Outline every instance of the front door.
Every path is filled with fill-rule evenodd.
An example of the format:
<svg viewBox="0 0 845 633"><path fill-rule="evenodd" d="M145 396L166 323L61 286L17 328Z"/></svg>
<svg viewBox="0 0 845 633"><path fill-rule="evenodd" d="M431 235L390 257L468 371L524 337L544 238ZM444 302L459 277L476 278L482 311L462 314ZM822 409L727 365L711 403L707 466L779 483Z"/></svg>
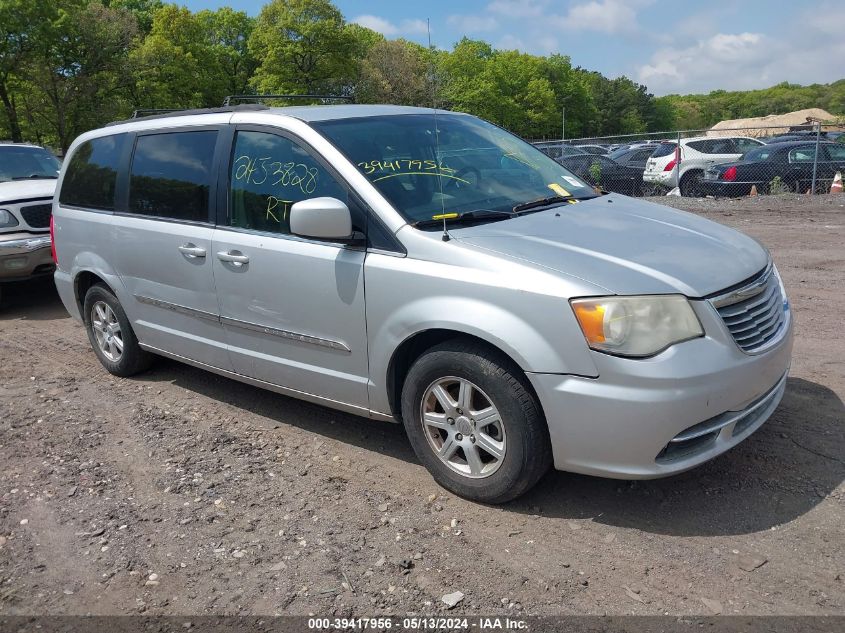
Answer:
<svg viewBox="0 0 845 633"><path fill-rule="evenodd" d="M163 133L139 134L136 139L129 174L129 191L114 219L112 233L116 265L121 281L132 298L126 310L140 342L161 350L223 369L231 369L223 328L220 322L212 268L213 208L215 181L214 157L220 131L213 129L183 129Z"/></svg>
<svg viewBox="0 0 845 633"><path fill-rule="evenodd" d="M237 129L228 172L228 213L215 232L211 253L221 317L235 371L252 378L360 408L364 412L368 407L368 369L363 270L366 251L336 243L303 239L290 234L288 221L291 204L306 199L328 196L350 203L347 189L322 162L293 137L267 130Z"/></svg>

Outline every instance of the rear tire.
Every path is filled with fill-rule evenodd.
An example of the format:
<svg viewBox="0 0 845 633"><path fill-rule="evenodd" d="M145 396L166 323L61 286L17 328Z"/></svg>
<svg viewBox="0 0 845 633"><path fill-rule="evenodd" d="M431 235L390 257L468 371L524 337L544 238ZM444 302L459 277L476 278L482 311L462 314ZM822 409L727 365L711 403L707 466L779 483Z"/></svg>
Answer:
<svg viewBox="0 0 845 633"><path fill-rule="evenodd" d="M540 407L522 371L503 354L474 342L451 340L436 346L425 353L413 364L405 380L402 391L402 419L415 454L440 485L459 496L475 501L494 504L507 502L527 492L548 470L553 460L547 426Z"/></svg>
<svg viewBox="0 0 845 633"><path fill-rule="evenodd" d="M115 295L104 284L95 284L89 288L85 296L83 311L84 324L93 350L103 366L111 374L122 377L132 376L149 368L154 359L153 355L141 349L127 317Z"/></svg>
<svg viewBox="0 0 845 633"><path fill-rule="evenodd" d="M703 176L703 172L696 170L692 170L682 175L679 186L681 195L685 197L701 197L701 189L700 184Z"/></svg>

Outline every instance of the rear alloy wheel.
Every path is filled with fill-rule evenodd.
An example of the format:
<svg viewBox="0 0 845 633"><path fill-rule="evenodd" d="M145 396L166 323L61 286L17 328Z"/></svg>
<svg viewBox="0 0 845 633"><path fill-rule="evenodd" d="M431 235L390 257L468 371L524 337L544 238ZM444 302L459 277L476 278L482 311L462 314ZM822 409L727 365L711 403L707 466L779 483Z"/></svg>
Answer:
<svg viewBox="0 0 845 633"><path fill-rule="evenodd" d="M95 284L89 288L86 294L83 309L84 320L89 340L94 351L103 366L112 374L123 377L131 376L148 368L152 364L153 355L141 349L127 317L115 295L105 285Z"/></svg>
<svg viewBox="0 0 845 633"><path fill-rule="evenodd" d="M701 183L703 176L701 171L696 170L688 172L682 176L680 183L680 192L683 197L697 197L701 196Z"/></svg>
<svg viewBox="0 0 845 633"><path fill-rule="evenodd" d="M540 407L523 372L508 358L496 350L479 343L457 339L439 344L421 355L410 368L402 388L402 418L407 434L417 456L441 486L467 499L488 503L504 503L527 492L551 466L552 458L548 430Z"/></svg>
<svg viewBox="0 0 845 633"><path fill-rule="evenodd" d="M97 344L101 353L109 360L116 363L120 361L123 353L124 346L120 324L115 314L109 306L104 301L98 301L93 304L91 312L91 326Z"/></svg>

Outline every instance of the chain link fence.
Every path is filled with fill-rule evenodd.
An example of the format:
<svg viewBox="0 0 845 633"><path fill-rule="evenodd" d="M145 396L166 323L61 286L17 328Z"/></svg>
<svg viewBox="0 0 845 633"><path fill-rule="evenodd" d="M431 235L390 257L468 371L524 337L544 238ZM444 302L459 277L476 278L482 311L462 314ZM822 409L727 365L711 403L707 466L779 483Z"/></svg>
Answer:
<svg viewBox="0 0 845 633"><path fill-rule="evenodd" d="M825 194L845 175L845 123L809 123L796 126L768 126L716 128L558 140L531 141L535 146L583 179L601 189L636 196L665 195L728 197L798 193Z"/></svg>

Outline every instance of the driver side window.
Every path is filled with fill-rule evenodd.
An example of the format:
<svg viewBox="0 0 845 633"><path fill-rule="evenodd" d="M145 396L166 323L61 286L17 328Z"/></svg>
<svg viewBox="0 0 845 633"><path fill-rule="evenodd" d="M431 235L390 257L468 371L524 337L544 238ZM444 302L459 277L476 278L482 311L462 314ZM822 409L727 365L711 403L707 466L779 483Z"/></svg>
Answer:
<svg viewBox="0 0 845 633"><path fill-rule="evenodd" d="M347 190L316 160L302 146L285 137L265 132L237 131L230 167L229 189L230 226L280 234L290 234L289 218L291 206L299 201L320 197L334 197L348 204Z"/></svg>

